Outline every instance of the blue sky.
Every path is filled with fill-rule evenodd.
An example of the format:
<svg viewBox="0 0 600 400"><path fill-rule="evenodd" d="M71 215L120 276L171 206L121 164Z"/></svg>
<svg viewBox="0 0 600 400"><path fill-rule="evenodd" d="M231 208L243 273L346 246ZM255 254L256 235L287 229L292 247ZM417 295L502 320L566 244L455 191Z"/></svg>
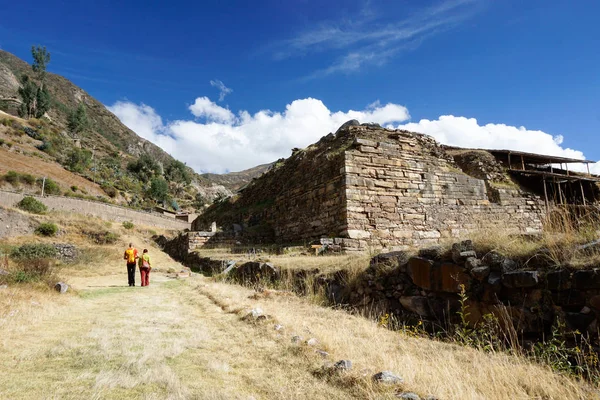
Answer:
<svg viewBox="0 0 600 400"><path fill-rule="evenodd" d="M289 148L311 144L356 110L358 116L396 127L402 124L452 144L479 147L501 147L577 156L583 152L587 158L600 159L600 149L594 143L600 127L600 23L600 3L593 1L526 0L427 0L332 0L159 2L131 1L80 2L31 0L4 4L0 25L0 47L30 62L29 48L33 44L45 44L53 55L49 70L69 78L114 111L130 127L198 170L224 171L239 169L289 155ZM231 90L220 97L219 81Z"/></svg>

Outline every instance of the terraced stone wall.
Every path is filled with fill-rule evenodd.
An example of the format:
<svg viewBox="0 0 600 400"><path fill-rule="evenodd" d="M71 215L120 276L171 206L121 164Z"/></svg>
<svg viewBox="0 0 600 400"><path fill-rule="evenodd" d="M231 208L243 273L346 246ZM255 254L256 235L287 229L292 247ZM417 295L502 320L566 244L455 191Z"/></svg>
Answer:
<svg viewBox="0 0 600 400"><path fill-rule="evenodd" d="M500 227L515 233L532 233L541 231L545 207L542 199L512 184L497 184L467 175L456 165L454 161L434 139L428 136L404 131L375 130L360 126L350 128L356 137L354 145L346 151L344 168L347 223L345 249L364 250L371 248L400 249L437 243L444 239L466 237L478 230L492 230Z"/></svg>

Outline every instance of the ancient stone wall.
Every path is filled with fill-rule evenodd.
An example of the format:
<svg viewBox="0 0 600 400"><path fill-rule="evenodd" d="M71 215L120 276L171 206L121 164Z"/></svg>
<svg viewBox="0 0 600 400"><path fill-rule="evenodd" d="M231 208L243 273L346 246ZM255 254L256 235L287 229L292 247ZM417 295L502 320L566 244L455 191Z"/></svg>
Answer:
<svg viewBox="0 0 600 400"><path fill-rule="evenodd" d="M539 197L525 192L515 185L506 184L496 185L490 181L475 178L464 173L438 143L431 137L410 132L378 130L374 132L364 127L350 127L356 136L355 144L345 152L345 184L348 228L346 234L349 239L344 241L345 248L356 249L379 248L398 249L435 243L448 238L465 237L477 230L502 228L517 233L530 233L541 231L545 204Z"/></svg>
<svg viewBox="0 0 600 400"><path fill-rule="evenodd" d="M479 230L503 229L515 233L535 233L541 230L545 207L540 197L526 191L510 180L490 153L485 168L494 172L479 174L477 162L468 162L469 168L464 172L448 152L432 138L421 134L370 126L345 124L336 134L330 134L303 150L296 150L289 159L276 163L272 170L256 180L232 199L213 206L193 223L193 230L205 231L213 220L231 237L250 244L273 243L300 243L324 238L342 238L341 245L345 250L398 249L437 243L450 238L466 237Z"/></svg>
<svg viewBox="0 0 600 400"><path fill-rule="evenodd" d="M43 197L34 195L28 195L34 197L43 203L51 210L95 216L106 220L120 222L130 221L137 225L144 225L158 228L184 230L190 228L190 224L184 221L178 220L160 215L156 213L138 211L124 207L86 200L57 196L47 196ZM25 194L4 191L0 191L0 205L7 207L13 207L26 196Z"/></svg>
<svg viewBox="0 0 600 400"><path fill-rule="evenodd" d="M340 236L340 232L346 231L345 196L343 171L344 163L344 150L351 142L347 136L336 137L330 134L317 143L303 150L298 150L283 163L276 163L272 169L246 188L237 196L229 200L211 207L193 223L192 230L207 230L212 221L216 221L219 226L234 237L249 239L254 243L295 243L315 238Z"/></svg>
<svg viewBox="0 0 600 400"><path fill-rule="evenodd" d="M356 280L351 288L346 288L347 297L343 301L349 304L396 315L403 321L418 320L428 321L442 328L449 323L459 323L460 293L464 289L466 318L471 325L482 323L485 315L493 315L500 321L511 321L520 338L541 338L544 334L548 335L557 318L565 321L570 329L597 335L597 320L600 316L600 268L578 269L557 266L550 260L544 257L519 260L508 258L494 252L483 253L475 250L469 240L455 244L450 252L443 253L437 247L422 249L417 257L410 257L402 251L377 255L371 262L371 266Z"/></svg>

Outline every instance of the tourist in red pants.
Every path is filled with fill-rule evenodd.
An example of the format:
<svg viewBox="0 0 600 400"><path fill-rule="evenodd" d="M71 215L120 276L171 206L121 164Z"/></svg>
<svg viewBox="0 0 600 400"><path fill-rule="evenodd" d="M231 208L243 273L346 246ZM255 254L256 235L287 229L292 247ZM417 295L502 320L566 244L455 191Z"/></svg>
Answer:
<svg viewBox="0 0 600 400"><path fill-rule="evenodd" d="M139 268L141 276L141 286L149 286L149 278L150 272L152 268L151 264L151 260L147 249L144 249L141 257L139 257Z"/></svg>

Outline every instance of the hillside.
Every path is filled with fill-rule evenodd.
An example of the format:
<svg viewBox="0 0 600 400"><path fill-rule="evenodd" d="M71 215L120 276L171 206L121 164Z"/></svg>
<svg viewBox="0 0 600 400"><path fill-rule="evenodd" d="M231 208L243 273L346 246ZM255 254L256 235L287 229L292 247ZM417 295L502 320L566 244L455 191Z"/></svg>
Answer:
<svg viewBox="0 0 600 400"><path fill-rule="evenodd" d="M274 163L270 163L268 164L263 164L246 170L224 174L219 174L205 173L201 175L204 178L209 181L223 186L235 192L249 183L254 179L259 177L269 170Z"/></svg>
<svg viewBox="0 0 600 400"><path fill-rule="evenodd" d="M12 116L0 115L5 128L0 133L8 137L22 137L24 132L32 139L28 149L24 143L11 149L11 155L0 151L0 173L6 168L21 173L31 173L20 169L20 164L11 165L15 153L45 161L69 171L64 172L65 179L57 179L63 192L68 191L70 182L78 178L65 178L69 175L76 175L88 181L94 187L101 187L101 190L87 190L95 195L123 204L150 207L155 199L147 194L153 178L163 178L168 181L169 191L167 205L177 203L181 208L200 209L217 197L231 194L231 190L242 186L252 178L241 173L229 178L211 174L203 177L177 161L159 147L140 137L126 126L102 104L82 89L63 77L52 73L46 73L44 84L51 97L50 108L42 119L31 119L26 121L14 118L18 115L21 102L19 91L24 74L37 84L41 83L28 63L5 51L0 50L0 111L4 111ZM74 133L69 128L69 119L81 104L84 108L87 116L87 126L82 132ZM90 186L80 182L80 186Z"/></svg>

